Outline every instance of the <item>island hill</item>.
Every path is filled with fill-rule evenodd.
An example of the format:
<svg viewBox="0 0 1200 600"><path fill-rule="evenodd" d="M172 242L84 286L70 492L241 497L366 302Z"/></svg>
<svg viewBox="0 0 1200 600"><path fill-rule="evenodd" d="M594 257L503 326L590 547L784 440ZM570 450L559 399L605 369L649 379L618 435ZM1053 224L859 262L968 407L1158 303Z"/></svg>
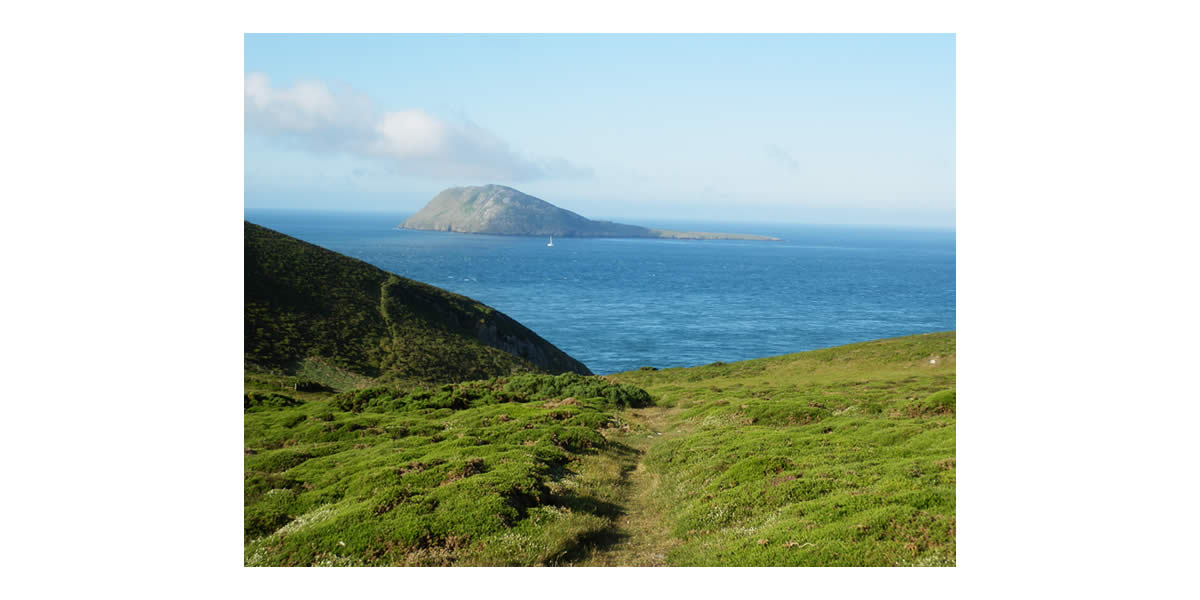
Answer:
<svg viewBox="0 0 1200 600"><path fill-rule="evenodd" d="M745 234L671 231L605 221L595 221L509 187L497 185L486 185L473 187L457 187L442 191L418 212L397 227L402 229L505 235L577 237L693 239L698 240L738 240L779 241L775 237Z"/></svg>

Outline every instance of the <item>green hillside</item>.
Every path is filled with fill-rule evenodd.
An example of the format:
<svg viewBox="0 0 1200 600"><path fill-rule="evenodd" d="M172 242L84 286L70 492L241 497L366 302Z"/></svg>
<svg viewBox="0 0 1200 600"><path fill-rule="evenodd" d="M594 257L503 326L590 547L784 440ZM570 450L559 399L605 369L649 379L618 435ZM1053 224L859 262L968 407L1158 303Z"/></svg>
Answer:
<svg viewBox="0 0 1200 600"><path fill-rule="evenodd" d="M955 563L955 334L948 332L871 342L778 357L684 369L646 369L605 377L522 375L417 389L381 387L345 392L248 392L245 399L245 560L247 565L566 565L949 566Z"/></svg>
<svg viewBox="0 0 1200 600"><path fill-rule="evenodd" d="M248 222L244 226L244 274L245 286L244 361L249 379L260 382L273 377L295 384L297 376L334 388L353 387L372 380L396 385L478 379L524 372L573 373L591 374L586 367L511 318L474 300L383 271L373 266Z"/></svg>
<svg viewBox="0 0 1200 600"><path fill-rule="evenodd" d="M564 557L589 536L607 529L613 504L603 499L619 481L580 467L593 455L615 451L602 433L625 426L618 414L620 408L649 405L650 397L640 389L573 374L525 375L412 391L381 387L338 393L247 394L245 404L245 561L248 566L355 565L519 565L551 563Z"/></svg>
<svg viewBox="0 0 1200 600"><path fill-rule="evenodd" d="M955 332L945 332L869 342L784 356L694 368L628 372L610 379L646 389L669 415L670 432L646 450L645 468L660 481L657 496L665 527L673 539L668 564L699 566L938 566L955 564L955 367Z"/></svg>

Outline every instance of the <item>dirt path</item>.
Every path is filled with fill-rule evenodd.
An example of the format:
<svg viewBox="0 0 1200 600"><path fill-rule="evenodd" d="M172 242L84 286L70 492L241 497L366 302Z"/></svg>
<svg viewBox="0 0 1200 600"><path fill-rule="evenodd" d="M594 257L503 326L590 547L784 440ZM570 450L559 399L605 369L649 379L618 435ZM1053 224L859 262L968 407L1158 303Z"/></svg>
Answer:
<svg viewBox="0 0 1200 600"><path fill-rule="evenodd" d="M662 497L658 493L659 477L646 469L644 462L645 453L656 444L673 436L668 430L670 417L679 410L655 407L627 411L623 417L636 426L635 431L613 439L637 451L636 464L631 460L624 468L625 491L620 514L614 519L612 532L596 542L588 555L575 562L573 566L664 566L667 553L676 543L669 530Z"/></svg>

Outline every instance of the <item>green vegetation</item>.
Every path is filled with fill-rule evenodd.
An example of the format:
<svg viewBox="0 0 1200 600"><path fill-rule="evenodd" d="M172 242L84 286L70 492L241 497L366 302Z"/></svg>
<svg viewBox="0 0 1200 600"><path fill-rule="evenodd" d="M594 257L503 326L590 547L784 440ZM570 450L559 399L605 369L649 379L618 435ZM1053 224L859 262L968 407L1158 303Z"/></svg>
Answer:
<svg viewBox="0 0 1200 600"><path fill-rule="evenodd" d="M620 475L607 468L629 451L605 438L603 432L624 428L618 410L648 405L650 397L640 389L573 374L557 375L523 375L418 390L378 387L335 394L324 392L303 394L306 398L249 403L265 394L248 394L245 422L245 559L247 565L497 565L558 564L582 541L608 529L615 509L610 492Z"/></svg>
<svg viewBox="0 0 1200 600"><path fill-rule="evenodd" d="M877 341L778 357L684 369L643 369L606 377L522 374L444 385L380 384L339 392L312 390L295 375L247 374L245 425L245 560L247 565L544 565L949 566L955 564L955 335L948 332Z"/></svg>
<svg viewBox="0 0 1200 600"><path fill-rule="evenodd" d="M297 376L336 389L354 388L372 381L402 386L479 379L524 372L574 373L590 374L587 368L509 317L471 299L382 271L368 264L246 222L244 233L245 254L244 357L247 373L267 379Z"/></svg>
<svg viewBox="0 0 1200 600"><path fill-rule="evenodd" d="M694 368L628 372L609 379L648 389L660 406L676 408L672 432L647 452L646 467L657 475L671 533L678 541L667 558L672 565L804 566L879 565L954 565L955 553L955 335L949 332L871 342L786 356Z"/></svg>

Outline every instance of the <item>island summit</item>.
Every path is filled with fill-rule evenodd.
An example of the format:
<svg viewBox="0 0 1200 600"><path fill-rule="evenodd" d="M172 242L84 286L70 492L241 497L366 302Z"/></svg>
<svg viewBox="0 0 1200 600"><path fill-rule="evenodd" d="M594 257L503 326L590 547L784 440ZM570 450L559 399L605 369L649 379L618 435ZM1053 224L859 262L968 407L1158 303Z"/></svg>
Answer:
<svg viewBox="0 0 1200 600"><path fill-rule="evenodd" d="M774 237L746 234L671 231L605 221L595 221L509 187L498 185L448 188L436 196L424 207L397 227L403 229L503 235L578 237L691 239L703 240L737 240L780 241Z"/></svg>

